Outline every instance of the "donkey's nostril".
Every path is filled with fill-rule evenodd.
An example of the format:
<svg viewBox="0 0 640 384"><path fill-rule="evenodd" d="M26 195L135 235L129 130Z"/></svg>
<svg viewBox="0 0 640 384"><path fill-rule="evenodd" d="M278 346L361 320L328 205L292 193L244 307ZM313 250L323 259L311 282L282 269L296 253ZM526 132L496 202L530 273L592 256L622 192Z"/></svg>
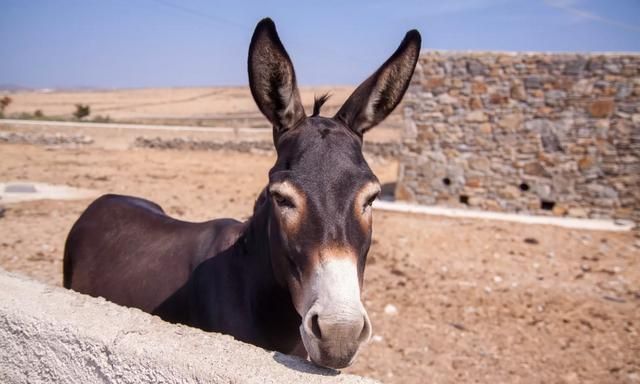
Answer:
<svg viewBox="0 0 640 384"><path fill-rule="evenodd" d="M359 336L358 339L359 342L362 343L369 341L372 332L371 325L370 321L367 315L365 314L363 320L364 318L364 322L363 327Z"/></svg>
<svg viewBox="0 0 640 384"><path fill-rule="evenodd" d="M311 329L313 333L318 339L322 339L322 335L319 323L319 318L318 314L314 314L311 319Z"/></svg>

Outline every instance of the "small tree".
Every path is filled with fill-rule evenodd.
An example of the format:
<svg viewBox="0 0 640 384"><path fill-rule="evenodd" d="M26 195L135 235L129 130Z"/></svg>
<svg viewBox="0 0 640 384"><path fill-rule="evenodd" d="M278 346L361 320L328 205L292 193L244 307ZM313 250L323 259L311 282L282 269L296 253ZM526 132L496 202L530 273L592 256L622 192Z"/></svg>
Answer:
<svg viewBox="0 0 640 384"><path fill-rule="evenodd" d="M75 119L81 120L85 117L89 116L90 114L90 106L81 104L75 104L76 110L73 114L73 116L77 118Z"/></svg>
<svg viewBox="0 0 640 384"><path fill-rule="evenodd" d="M44 114L41 109L36 109L33 115L35 118L40 119L44 118Z"/></svg>
<svg viewBox="0 0 640 384"><path fill-rule="evenodd" d="M0 99L0 117L3 117L5 109L11 104L12 100L10 97L6 96L4 96L4 97Z"/></svg>

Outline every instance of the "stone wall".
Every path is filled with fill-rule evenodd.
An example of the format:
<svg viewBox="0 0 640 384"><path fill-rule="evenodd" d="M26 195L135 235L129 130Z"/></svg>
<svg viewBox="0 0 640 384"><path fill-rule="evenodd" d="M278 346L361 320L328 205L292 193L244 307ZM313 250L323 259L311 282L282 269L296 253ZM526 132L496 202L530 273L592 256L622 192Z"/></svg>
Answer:
<svg viewBox="0 0 640 384"><path fill-rule="evenodd" d="M411 86L405 97L405 133L400 159L400 171L396 194L398 199L426 204L466 205L480 209L579 217L640 219L640 54L461 53L429 52L421 55Z"/></svg>

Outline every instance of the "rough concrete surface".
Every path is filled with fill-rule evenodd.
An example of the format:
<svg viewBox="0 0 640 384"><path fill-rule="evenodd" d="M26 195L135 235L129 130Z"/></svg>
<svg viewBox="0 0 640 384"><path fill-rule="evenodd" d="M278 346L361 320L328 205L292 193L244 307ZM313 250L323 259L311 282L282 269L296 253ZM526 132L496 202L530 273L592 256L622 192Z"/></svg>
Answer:
<svg viewBox="0 0 640 384"><path fill-rule="evenodd" d="M185 326L170 324L136 309L121 307L100 298L95 298L36 282L0 269L0 383L266 383L374 383L372 380L320 368L304 360L265 350L239 342L228 336L205 332Z"/></svg>

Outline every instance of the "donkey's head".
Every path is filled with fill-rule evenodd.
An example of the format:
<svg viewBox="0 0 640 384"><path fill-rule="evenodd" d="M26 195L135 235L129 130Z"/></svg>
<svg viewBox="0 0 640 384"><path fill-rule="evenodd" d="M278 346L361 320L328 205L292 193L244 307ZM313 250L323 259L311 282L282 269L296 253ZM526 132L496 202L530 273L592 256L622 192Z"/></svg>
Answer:
<svg viewBox="0 0 640 384"><path fill-rule="evenodd" d="M278 159L269 174L268 199L270 214L269 231L273 270L279 282L289 288L294 306L302 318L300 332L305 347L311 359L318 364L333 368L343 368L352 363L361 345L371 337L371 325L360 298L364 270L372 232L372 203L380 191L379 183L362 155L363 134L383 120L399 103L408 86L419 55L421 39L417 30L409 31L397 51L370 77L359 86L332 119L318 115L324 98L316 101L312 116L306 116L300 97L292 64L277 34L274 22L265 18L257 25L250 46L248 63L251 92L259 108L273 125L273 136Z"/></svg>

